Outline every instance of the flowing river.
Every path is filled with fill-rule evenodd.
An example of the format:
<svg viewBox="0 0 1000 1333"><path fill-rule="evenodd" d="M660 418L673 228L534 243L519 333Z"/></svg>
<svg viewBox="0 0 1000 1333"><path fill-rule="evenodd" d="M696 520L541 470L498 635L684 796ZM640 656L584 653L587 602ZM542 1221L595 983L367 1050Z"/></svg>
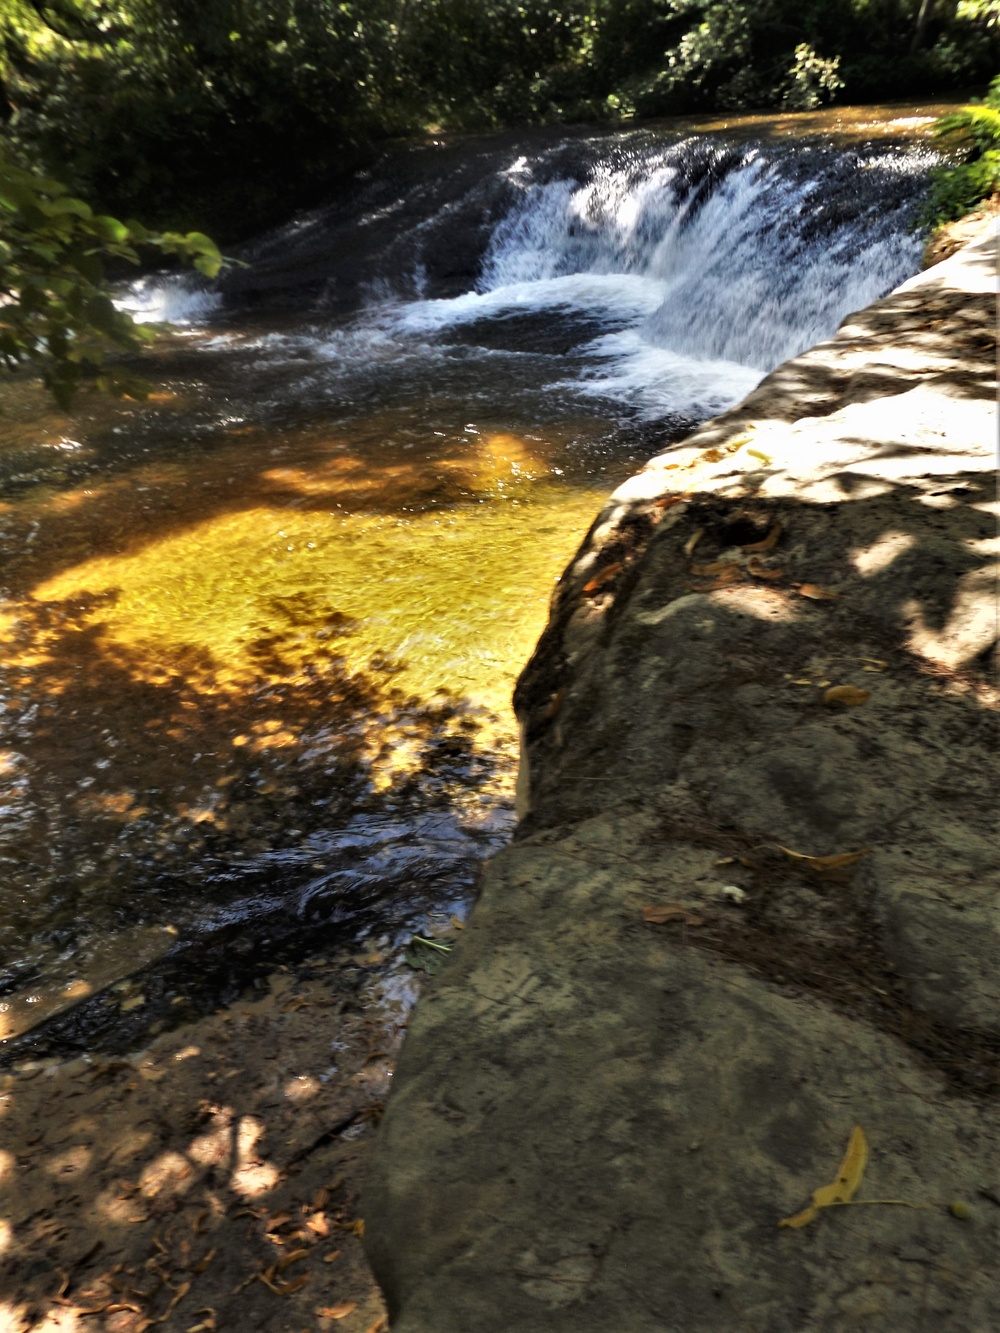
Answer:
<svg viewBox="0 0 1000 1333"><path fill-rule="evenodd" d="M216 288L149 279L124 298L135 311L174 325L141 366L154 389L147 404L83 400L72 417L53 411L30 382L8 382L0 431L0 1031L10 1059L47 1028L62 1045L179 1019L242 983L254 963L319 938L378 930L389 946L437 912L465 911L479 862L511 835L516 745L509 693L544 624L550 590L612 487L700 420L737 402L775 365L831 334L844 316L886 293L920 266L921 241L911 230L933 158L922 137L937 107L797 118L790 126L751 117L724 127L672 124L621 133L544 131L400 149L338 200L245 248ZM145 968L141 1007L122 979Z"/></svg>

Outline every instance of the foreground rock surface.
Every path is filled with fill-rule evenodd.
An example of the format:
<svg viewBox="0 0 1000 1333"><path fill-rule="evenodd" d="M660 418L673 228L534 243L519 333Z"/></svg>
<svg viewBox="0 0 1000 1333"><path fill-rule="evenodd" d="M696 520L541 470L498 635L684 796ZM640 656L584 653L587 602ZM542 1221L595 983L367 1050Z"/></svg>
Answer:
<svg viewBox="0 0 1000 1333"><path fill-rule="evenodd" d="M517 842L491 864L470 927L417 1006L377 1145L365 1205L367 1249L398 1333L572 1330L787 1333L1000 1328L1000 903L996 851L996 505L993 482L995 234L989 235L846 322L835 338L776 370L745 402L649 465L612 497L558 588L549 625L515 699L524 732L523 817ZM778 1227L835 1177L853 1126L863 1127L871 1153L854 1205L823 1210L802 1229ZM665 924L648 924L643 907L668 908Z"/></svg>

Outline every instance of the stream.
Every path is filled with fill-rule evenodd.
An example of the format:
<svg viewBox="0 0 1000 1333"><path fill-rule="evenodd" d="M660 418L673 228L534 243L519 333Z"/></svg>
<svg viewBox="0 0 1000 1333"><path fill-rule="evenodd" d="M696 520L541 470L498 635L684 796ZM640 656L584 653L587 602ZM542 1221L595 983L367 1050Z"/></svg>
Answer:
<svg viewBox="0 0 1000 1333"><path fill-rule="evenodd" d="M772 367L832 334L844 316L883 295L920 267L914 220L934 158L922 136L939 108L922 106L607 131L562 129L429 142L395 150L330 204L246 246L212 288L181 277L146 278L121 297L139 317L170 325L138 368L152 384L146 404L83 397L72 416L54 410L30 380L6 381L0 439L0 1059L133 1041L230 997L255 969L322 939L378 938L390 955L412 933L469 910L479 864L511 837L517 751L510 690L544 625L550 592L610 489L694 425L742 399Z"/></svg>

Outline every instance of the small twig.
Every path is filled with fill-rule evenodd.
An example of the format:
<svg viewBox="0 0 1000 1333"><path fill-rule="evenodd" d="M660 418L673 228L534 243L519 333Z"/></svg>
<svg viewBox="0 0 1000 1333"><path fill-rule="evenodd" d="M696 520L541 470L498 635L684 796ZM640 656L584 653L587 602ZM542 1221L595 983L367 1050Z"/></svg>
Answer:
<svg viewBox="0 0 1000 1333"><path fill-rule="evenodd" d="M901 1206L917 1210L930 1209L936 1205L924 1203L914 1203L910 1201L899 1199L855 1200L836 1200L823 1206L828 1207L855 1206Z"/></svg>
<svg viewBox="0 0 1000 1333"><path fill-rule="evenodd" d="M415 934L412 938L413 941L427 947L446 953L451 951L451 946L438 943L430 939L416 935Z"/></svg>

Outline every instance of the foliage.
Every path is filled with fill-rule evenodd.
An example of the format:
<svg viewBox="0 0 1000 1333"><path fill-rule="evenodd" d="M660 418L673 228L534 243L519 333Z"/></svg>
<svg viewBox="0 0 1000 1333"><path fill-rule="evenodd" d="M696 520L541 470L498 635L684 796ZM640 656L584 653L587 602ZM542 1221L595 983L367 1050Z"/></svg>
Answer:
<svg viewBox="0 0 1000 1333"><path fill-rule="evenodd" d="M934 126L934 133L945 147L954 148L962 155L960 160L936 169L932 174L932 187L924 220L936 225L958 218L973 209L983 200L1000 192L1000 74L992 82L986 97L939 119Z"/></svg>
<svg viewBox="0 0 1000 1333"><path fill-rule="evenodd" d="M175 231L197 226L229 242L284 218L293 207L321 203L340 178L366 164L386 140L430 126L457 129L550 120L624 118L710 109L809 108L837 95L852 100L920 95L985 81L1000 64L1000 0L142 0L140 0L0 0L0 118L22 155L119 216L137 213Z"/></svg>
<svg viewBox="0 0 1000 1333"><path fill-rule="evenodd" d="M206 276L215 276L222 262L214 243L204 234L151 233L135 221L125 224L110 216L98 214L57 181L23 169L0 152L0 364L10 371L25 362L36 364L59 405L66 408L82 379L93 378L100 389L136 393L139 382L108 368L105 358L113 350L135 350L153 335L115 307L104 288L106 261L139 263L139 247L189 260Z"/></svg>

